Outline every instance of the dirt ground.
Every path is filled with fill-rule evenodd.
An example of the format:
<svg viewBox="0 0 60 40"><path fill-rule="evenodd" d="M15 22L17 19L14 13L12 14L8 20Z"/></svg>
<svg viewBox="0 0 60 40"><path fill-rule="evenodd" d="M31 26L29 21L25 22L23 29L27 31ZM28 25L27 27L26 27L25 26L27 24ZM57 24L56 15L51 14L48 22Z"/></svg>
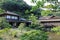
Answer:
<svg viewBox="0 0 60 40"><path fill-rule="evenodd" d="M55 33L49 33L49 39L47 40L60 40L60 35L59 35Z"/></svg>

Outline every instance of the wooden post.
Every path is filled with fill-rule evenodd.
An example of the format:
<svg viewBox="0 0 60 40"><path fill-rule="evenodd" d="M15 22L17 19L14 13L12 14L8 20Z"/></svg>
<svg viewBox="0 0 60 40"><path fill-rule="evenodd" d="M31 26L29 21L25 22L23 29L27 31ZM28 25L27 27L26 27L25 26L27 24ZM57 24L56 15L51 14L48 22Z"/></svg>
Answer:
<svg viewBox="0 0 60 40"><path fill-rule="evenodd" d="M15 21L13 24L13 27L16 27L17 25Z"/></svg>

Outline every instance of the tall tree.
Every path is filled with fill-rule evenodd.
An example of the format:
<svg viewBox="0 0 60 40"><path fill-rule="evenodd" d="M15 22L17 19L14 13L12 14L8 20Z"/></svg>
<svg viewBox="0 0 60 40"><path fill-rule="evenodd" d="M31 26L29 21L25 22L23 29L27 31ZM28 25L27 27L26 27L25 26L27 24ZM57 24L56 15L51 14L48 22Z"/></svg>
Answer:
<svg viewBox="0 0 60 40"><path fill-rule="evenodd" d="M31 11L35 14L33 15L35 15L39 18L40 15L41 17L41 9L39 8L43 7L43 6L45 2L45 0L42 1L38 0L32 0L33 3L36 3L36 6L33 6Z"/></svg>
<svg viewBox="0 0 60 40"><path fill-rule="evenodd" d="M20 1L8 1L3 3L2 7L4 10L13 11L19 11L23 12L27 9L31 9L29 8L29 4L28 6L24 1L18 0Z"/></svg>

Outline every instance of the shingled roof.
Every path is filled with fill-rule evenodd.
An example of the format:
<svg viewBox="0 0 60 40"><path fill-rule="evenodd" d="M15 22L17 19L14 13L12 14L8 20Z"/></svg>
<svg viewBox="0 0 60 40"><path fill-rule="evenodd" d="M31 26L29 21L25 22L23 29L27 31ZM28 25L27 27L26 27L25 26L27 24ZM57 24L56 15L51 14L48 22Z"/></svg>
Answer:
<svg viewBox="0 0 60 40"><path fill-rule="evenodd" d="M42 22L47 21L60 21L60 16L44 16L46 17L41 17L40 16L39 21L44 21Z"/></svg>
<svg viewBox="0 0 60 40"><path fill-rule="evenodd" d="M17 14L12 12L6 11L8 12L5 12L1 14L0 15L0 16L5 15L9 15L20 16Z"/></svg>
<svg viewBox="0 0 60 40"><path fill-rule="evenodd" d="M40 17L39 20L48 19L60 19L60 16L43 16L45 17Z"/></svg>

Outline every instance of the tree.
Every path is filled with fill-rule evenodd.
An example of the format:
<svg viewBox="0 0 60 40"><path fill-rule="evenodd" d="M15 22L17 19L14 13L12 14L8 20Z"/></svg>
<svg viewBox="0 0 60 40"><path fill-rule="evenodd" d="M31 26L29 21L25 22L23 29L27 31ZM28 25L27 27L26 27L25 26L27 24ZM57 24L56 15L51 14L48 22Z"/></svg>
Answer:
<svg viewBox="0 0 60 40"><path fill-rule="evenodd" d="M33 14L32 13L29 17L29 20L33 21L30 23L32 24L28 26L33 29L42 30L42 26L43 27L38 20L38 18Z"/></svg>
<svg viewBox="0 0 60 40"><path fill-rule="evenodd" d="M31 11L32 11L34 15L35 15L39 18L41 15L41 9L39 8L43 8L44 4L46 0L32 0L33 4L35 1L36 5L37 6L33 6ZM37 11L36 12L36 10L37 10Z"/></svg>
<svg viewBox="0 0 60 40"><path fill-rule="evenodd" d="M20 2L16 1L6 1L8 2L4 2L2 5L2 7L4 10L13 11L18 11L23 12L27 9L29 9L29 6L23 1L18 1Z"/></svg>
<svg viewBox="0 0 60 40"><path fill-rule="evenodd" d="M32 0L33 3L36 3L36 6L33 8L35 10L39 8L41 13L40 14L42 13L42 15L41 15L42 16L42 15L45 15L45 14L48 15L49 14L49 15L53 15L53 14L51 14L50 12L46 12L46 11L41 11L41 9L40 8L46 8L46 9L48 8L48 9L50 9L49 11L52 11L55 12L58 11L60 9L58 8L58 3L57 0ZM50 5L44 6L45 3L47 2L50 3ZM56 1L54 2L54 1ZM45 13L44 12L45 12ZM49 13L50 13L50 14Z"/></svg>
<svg viewBox="0 0 60 40"><path fill-rule="evenodd" d="M33 21L32 22L32 24L36 24L37 20L37 18L38 17L34 16L34 14L31 14L31 16L29 16L29 20Z"/></svg>
<svg viewBox="0 0 60 40"><path fill-rule="evenodd" d="M31 13L38 17L38 19L41 15L41 9L36 6L33 6L31 10L30 9L30 13Z"/></svg>

